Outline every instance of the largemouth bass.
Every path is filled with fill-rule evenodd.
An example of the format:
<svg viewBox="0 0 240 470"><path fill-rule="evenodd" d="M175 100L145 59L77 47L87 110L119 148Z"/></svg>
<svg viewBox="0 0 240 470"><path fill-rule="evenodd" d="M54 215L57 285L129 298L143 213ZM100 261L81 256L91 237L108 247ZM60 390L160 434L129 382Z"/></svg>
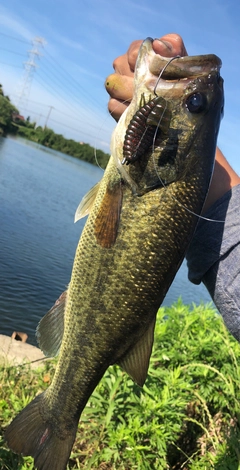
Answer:
<svg viewBox="0 0 240 470"><path fill-rule="evenodd" d="M69 288L40 323L38 330L40 345L47 355L54 355L60 347L59 359L53 381L47 390L35 398L12 422L7 429L5 437L10 448L24 455L33 455L38 470L65 470L74 441L80 416L90 396L106 370L112 364L118 363L139 385L145 384L154 336L154 329L157 311L181 263L193 233L207 193L213 167L216 142L223 106L223 82L219 74L221 61L214 55L174 59L170 64L168 59L156 55L152 48L152 39L146 39L141 47L136 66L134 96L132 102L121 118L112 137L112 155L101 182L82 200L76 218L89 214L76 251Z"/></svg>

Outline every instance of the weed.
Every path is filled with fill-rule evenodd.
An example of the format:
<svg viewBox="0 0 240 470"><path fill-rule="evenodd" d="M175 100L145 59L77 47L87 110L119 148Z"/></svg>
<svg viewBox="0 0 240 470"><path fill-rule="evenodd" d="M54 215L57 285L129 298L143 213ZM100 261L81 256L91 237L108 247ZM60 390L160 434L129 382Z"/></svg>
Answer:
<svg viewBox="0 0 240 470"><path fill-rule="evenodd" d="M89 400L80 420L77 436L68 466L69 469L104 470L181 470L238 470L240 459L239 441L240 435L239 416L240 385L239 381L240 371L239 344L228 334L220 316L216 313L211 305L185 306L180 300L170 308L160 308L156 325L155 342L146 383L142 389L135 385L129 377L117 366L110 367ZM38 393L42 391L48 386L54 371L55 364L53 361L37 372L26 368L2 368L1 372L2 380L0 386L0 425L1 429L0 456L0 470L33 470L33 460L29 457L23 458L12 453L5 445L3 439L3 429L18 412Z"/></svg>

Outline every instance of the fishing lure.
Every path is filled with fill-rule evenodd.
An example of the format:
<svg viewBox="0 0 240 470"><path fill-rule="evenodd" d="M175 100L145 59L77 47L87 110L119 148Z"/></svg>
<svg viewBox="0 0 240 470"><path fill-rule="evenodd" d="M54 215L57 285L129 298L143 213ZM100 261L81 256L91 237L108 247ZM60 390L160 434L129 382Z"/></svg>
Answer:
<svg viewBox="0 0 240 470"><path fill-rule="evenodd" d="M134 162L143 156L144 154L152 144L153 138L156 131L156 127L160 121L166 108L165 100L161 97L157 96L141 107L140 107L131 120L128 126L125 136L123 147L123 159L122 164Z"/></svg>
<svg viewBox="0 0 240 470"><path fill-rule="evenodd" d="M123 156L122 165L131 163L136 161L142 157L152 144L154 136L156 138L157 127L160 127L160 123L166 110L166 101L155 92L160 79L166 68L173 60L181 56L177 56L170 59L161 71L156 83L154 90L155 97L146 104L144 96L141 97L144 102L143 106L140 107L131 120L126 131L123 147Z"/></svg>

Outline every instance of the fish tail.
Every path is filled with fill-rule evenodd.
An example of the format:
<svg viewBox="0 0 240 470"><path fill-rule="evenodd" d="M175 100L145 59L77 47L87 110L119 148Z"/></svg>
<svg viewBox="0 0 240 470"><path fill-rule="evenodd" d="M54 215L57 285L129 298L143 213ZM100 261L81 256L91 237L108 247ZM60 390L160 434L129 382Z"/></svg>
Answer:
<svg viewBox="0 0 240 470"><path fill-rule="evenodd" d="M34 459L35 468L39 470L65 470L75 438L77 429L77 423L73 425L72 429L68 431L65 437L59 437L54 431L50 416L48 421L44 421L40 410L45 407L44 398L45 391L39 395L22 410L14 419L7 428L5 432L5 439L9 447L13 452L27 456L31 455Z"/></svg>

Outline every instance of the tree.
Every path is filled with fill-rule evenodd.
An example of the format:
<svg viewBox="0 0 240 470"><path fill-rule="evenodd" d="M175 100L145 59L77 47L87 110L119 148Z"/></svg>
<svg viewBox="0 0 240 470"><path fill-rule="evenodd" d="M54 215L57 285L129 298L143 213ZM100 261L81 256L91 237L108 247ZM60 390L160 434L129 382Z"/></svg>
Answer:
<svg viewBox="0 0 240 470"><path fill-rule="evenodd" d="M11 102L4 95L0 93L0 130L1 134L6 135L9 131L13 131L12 119L12 115L15 111L15 113L19 113L19 112L15 106L11 104Z"/></svg>
<svg viewBox="0 0 240 470"><path fill-rule="evenodd" d="M31 123L29 115L26 120L22 119L17 108L11 104L9 97L4 95L1 83L0 85L0 135L16 134L30 140L45 146L59 151L93 164L99 164L102 168L106 167L109 157L109 155L102 151L94 148L88 144L77 142L72 139L66 139L63 135L55 133L52 129L46 127L36 126L35 122ZM15 114L14 123L13 120L13 114Z"/></svg>

